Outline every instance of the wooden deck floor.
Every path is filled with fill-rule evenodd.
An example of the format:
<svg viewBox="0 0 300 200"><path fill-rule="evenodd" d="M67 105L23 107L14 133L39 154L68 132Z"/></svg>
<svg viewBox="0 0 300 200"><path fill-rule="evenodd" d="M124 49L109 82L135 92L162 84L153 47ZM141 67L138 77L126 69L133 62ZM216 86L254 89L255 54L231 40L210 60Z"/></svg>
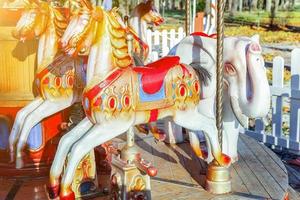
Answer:
<svg viewBox="0 0 300 200"><path fill-rule="evenodd" d="M241 134L239 142L239 161L232 166L231 171L233 192L231 194L215 196L204 191L206 167L206 163L196 157L187 142L176 146L167 145L163 143L156 143L151 136L138 136L136 140L137 147L141 152L144 158L152 162L158 169L158 175L151 180L152 194L152 199L158 200L189 199L279 199L284 199L286 193L289 192L289 199L300 199L299 194L289 187L287 171L284 165L276 155L266 147L258 143L253 139ZM12 180L0 179L0 199L7 200L14 199L18 200L47 199L45 185L47 182L47 178L35 180ZM115 142L121 146L125 142L116 138ZM99 200L110 199L107 197L98 197Z"/></svg>

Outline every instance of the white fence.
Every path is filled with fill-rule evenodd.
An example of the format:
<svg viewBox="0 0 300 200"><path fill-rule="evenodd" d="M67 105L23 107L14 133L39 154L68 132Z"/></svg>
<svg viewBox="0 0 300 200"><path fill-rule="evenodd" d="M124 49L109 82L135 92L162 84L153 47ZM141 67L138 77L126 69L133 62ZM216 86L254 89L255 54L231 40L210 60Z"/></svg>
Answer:
<svg viewBox="0 0 300 200"><path fill-rule="evenodd" d="M271 120L271 127L270 131L266 131L265 124L262 119L257 119L255 122L255 130L246 130L245 133L264 143L270 144L293 150L300 151L300 49L298 48L292 51L291 56L291 79L288 84L284 84L284 59L281 57L275 57L273 61L272 84L270 87L272 96L272 107ZM289 124L287 133L283 133L283 124L285 123ZM289 108L284 113L283 108Z"/></svg>
<svg viewBox="0 0 300 200"><path fill-rule="evenodd" d="M300 151L300 49L294 49L291 54L291 79L288 84L289 85L284 84L284 59L281 57L275 57L273 61L272 84L270 88L272 96L272 106L271 108L269 130L266 130L265 120L259 119L255 120L255 130L246 130L245 133L262 142L298 151ZM147 33L147 41L149 45L150 51L149 61L155 61L161 56L165 56L173 46L177 44L185 35L183 28L179 28L177 31L173 30L168 31L164 30L161 32L157 31L153 32L149 30ZM283 133L283 123L289 124L287 133ZM288 107L289 112L283 112L283 107Z"/></svg>
<svg viewBox="0 0 300 200"><path fill-rule="evenodd" d="M178 30L172 29L169 31L165 30L161 31L162 32L155 30L157 31L152 32L151 30L147 30L146 37L147 43L149 46L149 50L150 54L149 57L149 61L154 61L158 59L159 57L167 55L170 49L174 46L185 37L185 33L183 28L181 26Z"/></svg>

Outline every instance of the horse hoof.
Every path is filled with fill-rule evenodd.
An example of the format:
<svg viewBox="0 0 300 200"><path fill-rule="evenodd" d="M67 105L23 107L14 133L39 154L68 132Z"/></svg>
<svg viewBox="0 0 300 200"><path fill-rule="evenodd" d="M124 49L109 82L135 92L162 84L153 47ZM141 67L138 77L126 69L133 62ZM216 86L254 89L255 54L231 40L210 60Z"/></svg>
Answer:
<svg viewBox="0 0 300 200"><path fill-rule="evenodd" d="M162 142L166 139L167 136L164 131L163 131L159 129L157 131L153 133L153 135L157 141Z"/></svg>
<svg viewBox="0 0 300 200"><path fill-rule="evenodd" d="M223 166L229 166L231 162L231 158L227 155L222 153L221 159L221 163L219 163Z"/></svg>
<svg viewBox="0 0 300 200"><path fill-rule="evenodd" d="M60 200L75 200L75 195L73 191L72 191L65 193L66 194L60 193Z"/></svg>
<svg viewBox="0 0 300 200"><path fill-rule="evenodd" d="M60 189L59 185L54 185L56 186L49 186L47 187L48 191L48 192L50 199L56 199L59 195L59 189Z"/></svg>
<svg viewBox="0 0 300 200"><path fill-rule="evenodd" d="M21 157L17 157L16 162L16 169L20 169L24 167L24 163L22 158Z"/></svg>

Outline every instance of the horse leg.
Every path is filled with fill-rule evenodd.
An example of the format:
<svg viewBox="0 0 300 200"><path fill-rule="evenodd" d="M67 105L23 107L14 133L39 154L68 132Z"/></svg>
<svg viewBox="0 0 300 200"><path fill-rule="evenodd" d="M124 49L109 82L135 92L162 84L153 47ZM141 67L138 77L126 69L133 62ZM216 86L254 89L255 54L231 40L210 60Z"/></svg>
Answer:
<svg viewBox="0 0 300 200"><path fill-rule="evenodd" d="M42 97L37 97L31 102L19 111L18 112L15 119L11 132L9 138L10 157L10 161L13 162L14 160L14 147L18 138L20 133L20 129L21 129L24 123L24 121L28 114L29 114L40 105L44 100L43 101Z"/></svg>
<svg viewBox="0 0 300 200"><path fill-rule="evenodd" d="M22 127L19 139L17 146L16 157L16 168L22 168L23 166L22 153L21 153L26 143L31 129L42 120L47 117L60 111L70 106L73 102L72 98L68 98L70 99L62 99L53 101L47 100L46 100L27 116Z"/></svg>
<svg viewBox="0 0 300 200"><path fill-rule="evenodd" d="M203 130L209 139L212 149L212 153L214 157L219 164L223 166L225 166L229 165L231 160L229 156L222 154L219 142L218 141L218 134L214 118L210 118L206 116L201 114L195 109L196 110L182 111L177 111L175 116L174 118L174 122L186 128L193 130Z"/></svg>
<svg viewBox="0 0 300 200"><path fill-rule="evenodd" d="M190 144L193 150L198 157L202 159L206 159L208 155L208 152L203 150L204 149L201 149L200 139L198 133L189 130L189 132L188 130L189 136Z"/></svg>
<svg viewBox="0 0 300 200"><path fill-rule="evenodd" d="M134 124L129 120L124 123L120 123L120 121L116 121L112 122L108 125L99 125L97 124L92 127L79 141L75 143L71 151L67 166L63 177L61 182L60 195L60 199L63 200L70 199L74 199L74 194L71 189L71 186L75 171L78 165L84 156L94 148L100 144L102 144L119 135L125 132Z"/></svg>
<svg viewBox="0 0 300 200"><path fill-rule="evenodd" d="M50 198L56 198L59 194L59 180L61 173L62 173L64 164L68 154L73 144L83 136L93 125L87 117L86 117L79 123L70 131L61 138L54 158L50 171L50 185L48 189Z"/></svg>

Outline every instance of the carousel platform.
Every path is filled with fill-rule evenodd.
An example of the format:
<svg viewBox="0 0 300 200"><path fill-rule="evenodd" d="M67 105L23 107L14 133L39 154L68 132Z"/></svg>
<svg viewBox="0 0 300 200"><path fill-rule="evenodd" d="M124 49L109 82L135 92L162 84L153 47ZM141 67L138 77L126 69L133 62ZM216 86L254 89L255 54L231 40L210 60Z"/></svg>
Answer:
<svg viewBox="0 0 300 200"><path fill-rule="evenodd" d="M137 135L136 142L137 147L145 159L151 161L158 170L157 176L151 179L152 195L152 199L164 200L185 199L249 199L300 199L300 195L289 187L287 170L279 158L269 149L246 135L241 135L239 142L239 161L231 167L232 186L233 192L225 195L212 195L204 190L207 164L195 156L187 142L174 146L169 145L162 143L156 143L151 136L147 136ZM7 178L0 178L0 200L31 200L36 199L41 200L48 199L46 189L47 177L34 179L34 177L25 179L11 179ZM108 184L108 175L100 175L99 179L103 180L102 187ZM101 200L110 199L109 195L103 195L103 193L97 197L91 198ZM122 139L115 139L114 142L120 147L125 143Z"/></svg>

